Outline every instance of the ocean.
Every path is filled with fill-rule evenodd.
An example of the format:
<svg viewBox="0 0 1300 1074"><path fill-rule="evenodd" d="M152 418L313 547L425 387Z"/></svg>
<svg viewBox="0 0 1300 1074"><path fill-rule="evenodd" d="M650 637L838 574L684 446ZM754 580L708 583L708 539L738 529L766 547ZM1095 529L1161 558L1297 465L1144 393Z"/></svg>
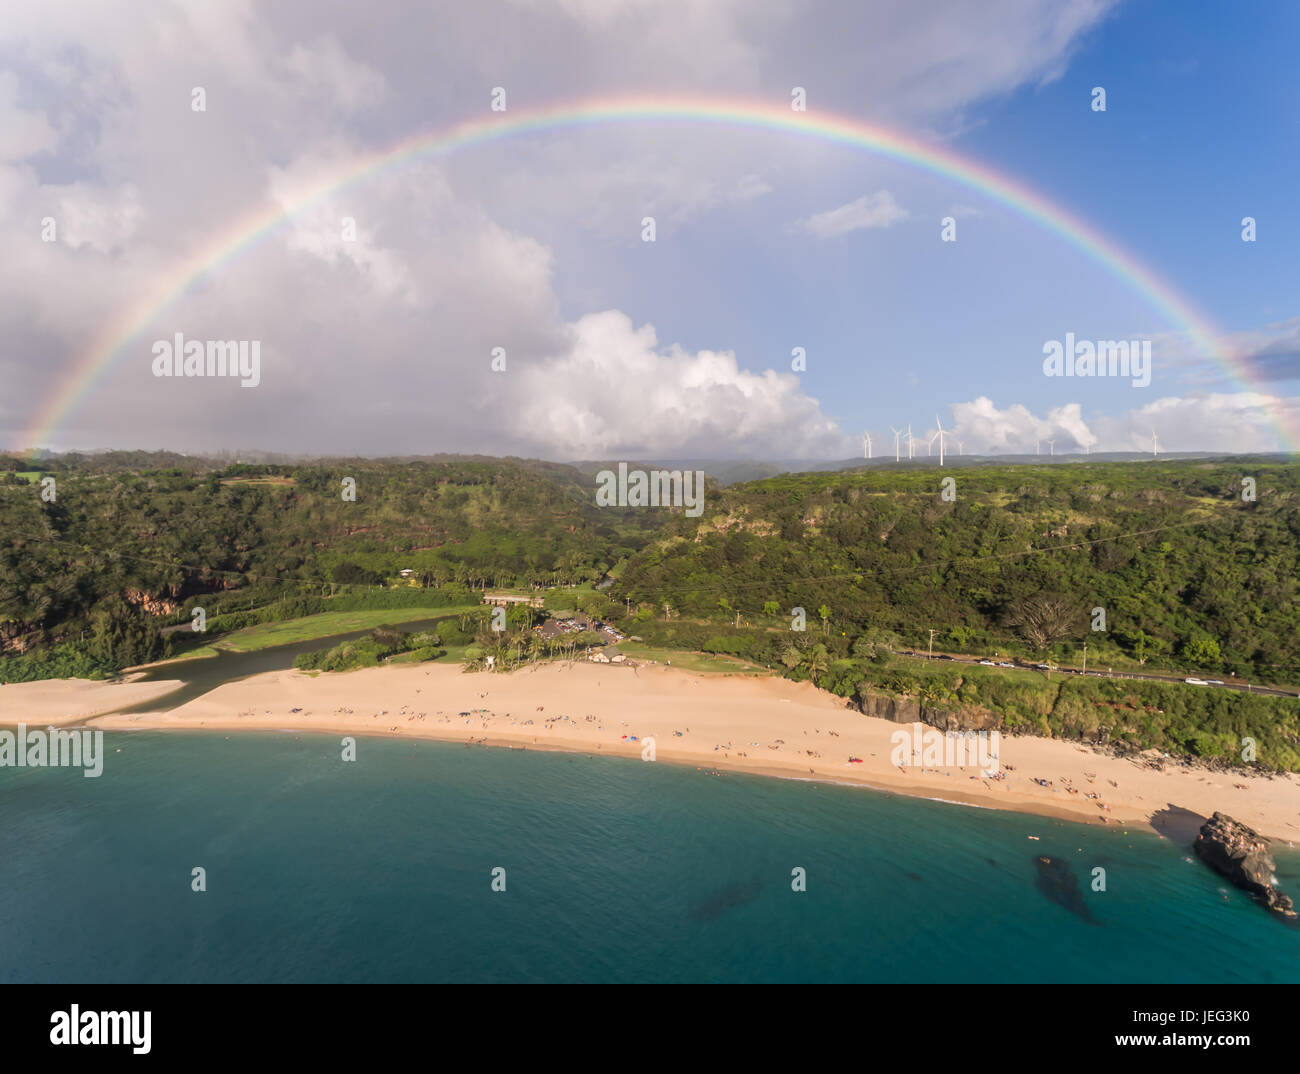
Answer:
<svg viewBox="0 0 1300 1074"><path fill-rule="evenodd" d="M1280 923L1203 866L1188 849L1155 836L844 787L582 755L361 738L354 763L341 761L340 735L106 732L104 774L85 779L77 769L0 769L0 980L8 982L836 981L887 982L1300 982L1300 930ZM1300 852L1277 852L1282 890L1300 893ZM194 868L205 870L206 891L192 891ZM804 870L806 891L791 890L795 869ZM1105 891L1093 891L1094 869L1104 869ZM504 870L504 891L493 891L494 870Z"/></svg>

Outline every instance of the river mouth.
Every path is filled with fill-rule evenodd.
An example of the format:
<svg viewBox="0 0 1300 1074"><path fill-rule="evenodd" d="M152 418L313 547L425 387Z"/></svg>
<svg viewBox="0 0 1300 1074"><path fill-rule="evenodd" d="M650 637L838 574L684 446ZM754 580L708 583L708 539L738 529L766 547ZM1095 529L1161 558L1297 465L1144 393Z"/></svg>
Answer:
<svg viewBox="0 0 1300 1074"><path fill-rule="evenodd" d="M266 672L291 669L298 655L332 647L340 643L369 636L372 628L276 646L249 652L218 650L215 656L171 661L150 668L132 681L149 682L180 680L182 684L174 690L147 701L115 709L103 715L133 714L170 711L225 684ZM407 633L436 629L440 619L422 619L392 624Z"/></svg>

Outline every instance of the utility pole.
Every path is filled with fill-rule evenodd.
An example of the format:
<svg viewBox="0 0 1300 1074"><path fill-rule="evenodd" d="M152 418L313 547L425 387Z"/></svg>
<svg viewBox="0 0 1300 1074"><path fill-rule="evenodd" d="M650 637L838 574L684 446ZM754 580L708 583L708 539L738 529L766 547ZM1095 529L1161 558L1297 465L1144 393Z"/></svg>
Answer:
<svg viewBox="0 0 1300 1074"><path fill-rule="evenodd" d="M933 629L929 629L929 650L928 659L933 660L933 638L936 631Z"/></svg>
<svg viewBox="0 0 1300 1074"><path fill-rule="evenodd" d="M1086 675L1086 667L1087 645L1086 641L1083 646L1083 666L1082 670L1085 677Z"/></svg>

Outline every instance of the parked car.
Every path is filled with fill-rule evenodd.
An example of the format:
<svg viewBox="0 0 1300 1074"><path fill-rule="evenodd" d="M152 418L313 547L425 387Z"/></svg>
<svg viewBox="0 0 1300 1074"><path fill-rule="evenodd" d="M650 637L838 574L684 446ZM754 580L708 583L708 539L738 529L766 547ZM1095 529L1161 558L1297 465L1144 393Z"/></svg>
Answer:
<svg viewBox="0 0 1300 1074"><path fill-rule="evenodd" d="M996 666L1003 668L1014 668L1015 666L1012 662L999 662Z"/></svg>
<svg viewBox="0 0 1300 1074"><path fill-rule="evenodd" d="M1209 681L1193 677L1184 678L1184 682L1187 684L1202 686L1209 685Z"/></svg>
<svg viewBox="0 0 1300 1074"><path fill-rule="evenodd" d="M979 665L984 666L997 666L993 661L985 659L978 661Z"/></svg>

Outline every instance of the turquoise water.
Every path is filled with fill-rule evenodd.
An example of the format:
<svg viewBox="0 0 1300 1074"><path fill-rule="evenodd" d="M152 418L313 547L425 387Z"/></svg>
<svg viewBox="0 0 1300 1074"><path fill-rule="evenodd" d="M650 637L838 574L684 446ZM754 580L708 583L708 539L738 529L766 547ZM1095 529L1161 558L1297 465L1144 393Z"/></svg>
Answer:
<svg viewBox="0 0 1300 1074"><path fill-rule="evenodd" d="M336 736L123 733L106 735L107 767L99 780L60 769L0 769L0 981L177 981L1300 981L1300 935L1221 882L1182 848L1156 838L848 788L729 775L629 760L362 738L356 763L342 763ZM1065 860L1080 884L1073 909L1043 893L1035 860L1042 853ZM1300 856L1279 856L1279 880L1290 893L1300 892ZM1107 892L1090 891L1090 870L1105 867ZM791 869L807 870L807 892L791 892ZM194 866L206 868L207 892L190 891ZM506 892L491 891L491 870L506 868Z"/></svg>

